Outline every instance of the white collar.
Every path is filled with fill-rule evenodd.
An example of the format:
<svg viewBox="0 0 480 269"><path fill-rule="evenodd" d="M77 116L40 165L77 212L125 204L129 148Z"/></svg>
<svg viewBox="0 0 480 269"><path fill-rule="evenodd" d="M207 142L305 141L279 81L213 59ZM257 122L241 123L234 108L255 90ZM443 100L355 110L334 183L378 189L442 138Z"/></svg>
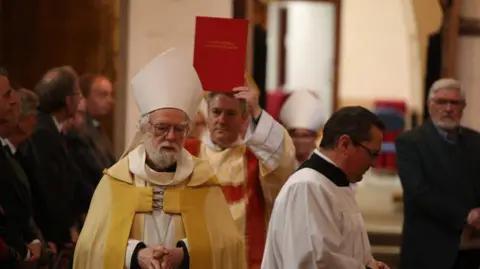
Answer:
<svg viewBox="0 0 480 269"><path fill-rule="evenodd" d="M52 115L52 118L59 132L62 132L63 127L65 123L66 122L59 122L54 115L53 117Z"/></svg>
<svg viewBox="0 0 480 269"><path fill-rule="evenodd" d="M0 138L0 142L2 146L4 146L8 145L6 141L5 142L5 138L1 137Z"/></svg>
<svg viewBox="0 0 480 269"><path fill-rule="evenodd" d="M15 146L7 139L5 138L1 138L0 136L0 141L3 147L4 146L8 146L8 149L9 147L11 153L14 154L15 154L17 150Z"/></svg>
<svg viewBox="0 0 480 269"><path fill-rule="evenodd" d="M12 154L15 154L17 150L17 148L12 144L10 140L6 139L5 140L5 141L9 148Z"/></svg>
<svg viewBox="0 0 480 269"><path fill-rule="evenodd" d="M321 157L325 160L334 165L337 167L339 166L329 158L318 149L315 149L313 152Z"/></svg>

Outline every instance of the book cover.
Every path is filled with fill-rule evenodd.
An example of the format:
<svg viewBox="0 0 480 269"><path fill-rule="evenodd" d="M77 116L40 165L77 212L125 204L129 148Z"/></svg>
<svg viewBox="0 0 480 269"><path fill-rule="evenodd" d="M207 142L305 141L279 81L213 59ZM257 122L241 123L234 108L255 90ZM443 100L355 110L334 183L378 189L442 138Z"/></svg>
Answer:
<svg viewBox="0 0 480 269"><path fill-rule="evenodd" d="M196 17L194 55L194 66L198 74L205 91L226 92L230 92L233 88L244 86L245 82L244 76L245 74L248 31L248 20L242 19L237 19L206 17Z"/></svg>

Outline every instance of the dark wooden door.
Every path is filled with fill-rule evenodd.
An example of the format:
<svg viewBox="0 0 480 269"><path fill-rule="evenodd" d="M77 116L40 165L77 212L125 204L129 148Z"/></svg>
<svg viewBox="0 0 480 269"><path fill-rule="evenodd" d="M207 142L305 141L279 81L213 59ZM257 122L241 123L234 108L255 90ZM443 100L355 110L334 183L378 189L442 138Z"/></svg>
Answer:
<svg viewBox="0 0 480 269"><path fill-rule="evenodd" d="M76 1L54 0L0 0L0 65L5 66L13 80L25 87L32 89L45 71L53 67L63 65L70 65L80 73L102 73L116 82L117 76L117 62L118 44L117 39L118 0L88 0ZM110 137L113 141L113 112L103 122Z"/></svg>

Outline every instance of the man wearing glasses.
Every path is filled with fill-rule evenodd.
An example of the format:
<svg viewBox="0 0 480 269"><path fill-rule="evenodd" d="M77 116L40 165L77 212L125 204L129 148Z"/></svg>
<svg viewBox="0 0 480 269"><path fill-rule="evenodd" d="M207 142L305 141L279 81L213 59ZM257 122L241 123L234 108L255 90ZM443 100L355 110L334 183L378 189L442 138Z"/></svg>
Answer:
<svg viewBox="0 0 480 269"><path fill-rule="evenodd" d="M362 180L363 175L375 162L381 147L384 125L376 115L364 108L356 106L343 108L334 113L324 126L322 139L319 149L315 150L310 158L304 162L294 174L289 178L276 199L270 223L262 268L267 269L275 268L280 269L295 268L324 269L328 268L343 269L362 269L369 268L376 269L389 268L384 264L377 261L372 257L369 241L351 184Z"/></svg>
<svg viewBox="0 0 480 269"><path fill-rule="evenodd" d="M480 264L480 244L474 244L468 234L480 228L480 182L478 178L480 143L480 134L460 125L466 102L465 95L459 82L453 79L439 79L431 86L427 103L430 115L430 119L418 127L398 137L396 141L396 147L398 162L398 170L404 193L404 216L403 239L400 261L400 268L446 268L478 269Z"/></svg>
<svg viewBox="0 0 480 269"><path fill-rule="evenodd" d="M106 268L111 269L135 268L148 269L182 268L199 269L245 269L244 245L242 237L236 228L218 182L209 163L191 156L183 147L184 141L196 115L203 93L197 73L183 51L176 49L171 49L148 63L132 80L133 93L142 116L137 134L119 161L106 171L96 190L75 251L74 269Z"/></svg>

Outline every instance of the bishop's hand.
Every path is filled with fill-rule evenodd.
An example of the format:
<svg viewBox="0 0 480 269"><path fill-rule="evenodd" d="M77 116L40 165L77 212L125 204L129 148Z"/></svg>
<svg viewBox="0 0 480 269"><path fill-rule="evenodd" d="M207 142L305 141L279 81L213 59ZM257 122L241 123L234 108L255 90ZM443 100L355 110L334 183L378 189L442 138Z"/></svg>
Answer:
<svg viewBox="0 0 480 269"><path fill-rule="evenodd" d="M374 259L373 259L369 262L368 262L366 266L371 269L380 269L379 265L378 267L378 262Z"/></svg>
<svg viewBox="0 0 480 269"><path fill-rule="evenodd" d="M170 268L168 260L168 253L166 249L162 246L158 246L156 247L148 247L141 249L138 253L137 261L140 268L145 269L163 269Z"/></svg>
<svg viewBox="0 0 480 269"><path fill-rule="evenodd" d="M184 253L183 248L179 247L171 249L168 249L169 255L170 263L172 267L170 268L180 268L184 258Z"/></svg>
<svg viewBox="0 0 480 269"><path fill-rule="evenodd" d="M379 269L390 269L385 263L378 261L377 260L377 265Z"/></svg>

